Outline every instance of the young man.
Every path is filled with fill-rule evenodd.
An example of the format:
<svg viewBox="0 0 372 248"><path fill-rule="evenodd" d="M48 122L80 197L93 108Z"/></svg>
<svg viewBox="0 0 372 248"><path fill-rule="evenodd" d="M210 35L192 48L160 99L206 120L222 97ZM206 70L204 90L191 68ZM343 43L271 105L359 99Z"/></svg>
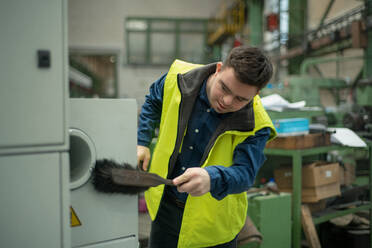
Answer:
<svg viewBox="0 0 372 248"><path fill-rule="evenodd" d="M254 183L255 176L265 159L263 152L266 142L276 136L272 122L262 106L258 93L265 86L272 76L272 66L269 60L259 49L245 46L233 48L225 61L203 66L192 64L177 60L173 63L168 72L151 86L139 118L137 156L144 169L166 178L173 179L174 186L160 186L151 188L145 192L146 203L152 220L150 248L183 247L236 247L236 237L245 222L247 211L247 198L245 193ZM150 154L149 145L153 137L154 129L161 124L156 146L151 159L151 165L149 168Z"/></svg>

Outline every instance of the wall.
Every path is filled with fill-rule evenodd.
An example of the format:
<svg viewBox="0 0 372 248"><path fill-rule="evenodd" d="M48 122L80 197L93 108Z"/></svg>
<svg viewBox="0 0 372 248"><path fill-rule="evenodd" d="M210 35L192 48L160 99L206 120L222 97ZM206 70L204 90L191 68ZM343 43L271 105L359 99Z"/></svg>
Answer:
<svg viewBox="0 0 372 248"><path fill-rule="evenodd" d="M128 97L137 99L139 105L142 105L146 93L150 84L163 74L167 72L168 67L158 67L128 66L125 62L126 55L125 38L125 18L129 16L156 17L204 18L208 18L214 14L221 0L138 0L134 1L126 0L69 0L69 24L68 28L69 36L69 48L75 50L94 51L100 53L106 52L104 51L119 53L119 97Z"/></svg>

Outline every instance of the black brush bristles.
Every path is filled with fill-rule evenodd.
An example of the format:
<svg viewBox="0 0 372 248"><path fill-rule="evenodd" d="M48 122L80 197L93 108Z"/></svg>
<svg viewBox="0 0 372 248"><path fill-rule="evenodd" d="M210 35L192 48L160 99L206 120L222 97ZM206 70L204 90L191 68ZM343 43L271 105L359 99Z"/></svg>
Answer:
<svg viewBox="0 0 372 248"><path fill-rule="evenodd" d="M133 195L146 191L150 187L134 186L126 186L115 184L112 179L112 169L120 169L120 168L128 170L136 170L130 164L126 163L120 164L112 160L108 159L104 159L100 160L96 160L95 167L93 171L93 178L92 182L96 190L100 192L109 193L119 193Z"/></svg>

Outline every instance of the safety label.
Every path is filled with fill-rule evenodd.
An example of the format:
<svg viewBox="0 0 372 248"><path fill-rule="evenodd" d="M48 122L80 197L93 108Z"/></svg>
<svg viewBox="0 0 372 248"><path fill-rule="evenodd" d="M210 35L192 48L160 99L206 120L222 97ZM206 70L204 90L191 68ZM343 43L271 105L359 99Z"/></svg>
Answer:
<svg viewBox="0 0 372 248"><path fill-rule="evenodd" d="M73 208L71 206L70 209L70 217L71 227L81 226L82 224Z"/></svg>

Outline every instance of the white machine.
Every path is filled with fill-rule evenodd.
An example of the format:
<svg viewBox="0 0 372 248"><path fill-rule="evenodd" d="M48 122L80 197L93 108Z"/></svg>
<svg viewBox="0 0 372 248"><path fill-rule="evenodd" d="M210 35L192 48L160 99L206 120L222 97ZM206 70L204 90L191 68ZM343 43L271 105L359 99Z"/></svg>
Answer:
<svg viewBox="0 0 372 248"><path fill-rule="evenodd" d="M13 248L66 248L77 247L134 248L138 247L138 221L137 196L111 195L95 192L91 184L91 169L96 158L108 158L135 164L136 160L136 104L134 100L68 99L67 17L67 0L1 0L0 5L0 169L0 247Z"/></svg>
<svg viewBox="0 0 372 248"><path fill-rule="evenodd" d="M136 119L137 111L136 101L128 99L70 99L70 178L72 217L72 247L132 248L138 246L138 197L131 195L98 193L94 190L91 180L91 170L96 159L112 159L120 163L125 162L136 165L136 137L137 123Z"/></svg>

